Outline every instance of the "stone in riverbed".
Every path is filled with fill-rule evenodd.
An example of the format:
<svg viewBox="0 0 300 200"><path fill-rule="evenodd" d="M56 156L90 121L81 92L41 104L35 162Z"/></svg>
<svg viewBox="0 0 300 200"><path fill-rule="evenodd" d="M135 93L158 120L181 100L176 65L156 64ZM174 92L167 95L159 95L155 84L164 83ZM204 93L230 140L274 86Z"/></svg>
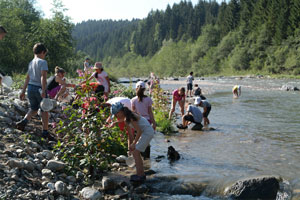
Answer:
<svg viewBox="0 0 300 200"><path fill-rule="evenodd" d="M279 180L280 178L273 176L260 176L262 177L257 177L246 179L240 180L236 182L230 186L225 189L225 195L229 196L230 198L239 199L276 199L277 193L279 189Z"/></svg>
<svg viewBox="0 0 300 200"><path fill-rule="evenodd" d="M98 200L102 198L102 194L97 190L89 187L87 187L83 188L80 192L80 193L83 198L83 199L92 200Z"/></svg>
<svg viewBox="0 0 300 200"><path fill-rule="evenodd" d="M50 169L52 171L60 171L60 170L64 169L65 165L66 164L60 161L53 160L49 160L46 166L46 168Z"/></svg>
<svg viewBox="0 0 300 200"><path fill-rule="evenodd" d="M61 181L57 181L55 184L55 189L58 194L64 195L68 194L68 190L66 185L65 183Z"/></svg>
<svg viewBox="0 0 300 200"><path fill-rule="evenodd" d="M102 179L102 186L104 190L114 190L116 188L116 184L114 180L106 176L105 175Z"/></svg>

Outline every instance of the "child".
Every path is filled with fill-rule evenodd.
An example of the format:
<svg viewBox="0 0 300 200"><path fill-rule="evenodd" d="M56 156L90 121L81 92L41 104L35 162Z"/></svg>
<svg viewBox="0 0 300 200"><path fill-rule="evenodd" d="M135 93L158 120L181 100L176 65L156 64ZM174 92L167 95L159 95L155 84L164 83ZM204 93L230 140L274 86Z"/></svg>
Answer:
<svg viewBox="0 0 300 200"><path fill-rule="evenodd" d="M136 85L136 95L138 95L131 100L132 111L137 113L147 119L152 126L155 131L156 128L156 124L153 113L152 106L153 103L151 98L145 95L144 94L146 87L145 89L145 84L143 81L139 81ZM150 158L150 146L148 146L145 151L145 152L141 154L143 155L144 159Z"/></svg>
<svg viewBox="0 0 300 200"><path fill-rule="evenodd" d="M177 89L172 92L172 102L171 109L169 114L169 118L171 121L172 114L175 110L176 103L178 102L180 107L182 116L184 115L184 111L185 95L185 89L186 88L182 87L178 89Z"/></svg>
<svg viewBox="0 0 300 200"><path fill-rule="evenodd" d="M89 63L90 59L87 57L84 62L84 70L85 74L89 74L89 73L91 69L91 67Z"/></svg>
<svg viewBox="0 0 300 200"><path fill-rule="evenodd" d="M232 90L233 94L233 98L238 98L241 94L241 86L239 85L235 85Z"/></svg>
<svg viewBox="0 0 300 200"><path fill-rule="evenodd" d="M206 97L202 95L202 91L201 90L199 86L198 88L198 84L195 84L194 87L195 87L194 92L194 96L198 97L196 96L201 97L202 100L205 100L206 98Z"/></svg>
<svg viewBox="0 0 300 200"><path fill-rule="evenodd" d="M47 81L47 89L49 97L53 99L58 100L60 96L62 98L68 96L68 92L67 94L65 94L67 86L68 87L74 87L77 85L73 84L67 84L64 78L65 74L65 73L64 69L57 66L55 69L55 76L51 76Z"/></svg>
<svg viewBox="0 0 300 200"><path fill-rule="evenodd" d="M2 40L5 36L7 32L4 28L4 27L0 25L0 40Z"/></svg>
<svg viewBox="0 0 300 200"><path fill-rule="evenodd" d="M30 105L30 111L25 115L24 119L16 123L19 130L24 130L28 122L33 116L37 114L38 110L40 107L40 103L42 99L47 97L46 89L47 81L47 75L48 67L47 62L48 61L44 60L47 53L46 47L41 43L36 43L33 48L34 58L29 64L27 75L20 97L21 100L24 100L25 96L25 91L28 85L27 93ZM48 132L48 112L44 112L42 109L42 119L43 129L42 136L51 140L55 140Z"/></svg>
<svg viewBox="0 0 300 200"><path fill-rule="evenodd" d="M128 144L129 154L132 154L134 158L136 166L136 175L132 175L130 181L143 182L146 178L144 171L143 162L141 156L141 152L144 152L147 146L148 146L154 135L154 130L150 124L147 119L131 111L126 107L125 107L120 103L116 103L111 106L111 114L121 120L125 121L126 130L128 131ZM132 127L137 132L135 138L131 129Z"/></svg>
<svg viewBox="0 0 300 200"><path fill-rule="evenodd" d="M202 113L198 107L190 105L191 104L186 104L186 108L187 112L182 118L182 124L178 125L177 128L182 129L186 129L189 123L195 123L195 125L193 128L192 126L192 130L201 130L203 126L202 127L201 121L202 123Z"/></svg>
<svg viewBox="0 0 300 200"><path fill-rule="evenodd" d="M152 124L154 131L156 128L156 123L153 114L152 107L152 103L153 103L151 98L145 95L144 94L146 87L145 89L145 84L143 81L139 81L136 85L136 94L137 96L132 99L131 102L132 109L130 109L134 112L138 112L137 113L142 116L148 120L150 124Z"/></svg>
<svg viewBox="0 0 300 200"><path fill-rule="evenodd" d="M93 69L97 70L92 74L88 80L90 81L93 78L95 78L99 84L104 86L104 95L106 100L110 91L110 81L108 77L108 75L103 69L102 63L100 62L96 62ZM80 84L87 82L85 81Z"/></svg>
<svg viewBox="0 0 300 200"><path fill-rule="evenodd" d="M188 94L190 91L190 97L192 97L193 83L194 77L193 76L193 72L190 72L190 74L187 78L187 91L186 95L188 98Z"/></svg>
<svg viewBox="0 0 300 200"><path fill-rule="evenodd" d="M195 105L198 106L203 107L203 114L204 126L210 124L210 122L208 118L208 116L211 110L211 104L206 100L202 100L201 97L196 97L195 101Z"/></svg>

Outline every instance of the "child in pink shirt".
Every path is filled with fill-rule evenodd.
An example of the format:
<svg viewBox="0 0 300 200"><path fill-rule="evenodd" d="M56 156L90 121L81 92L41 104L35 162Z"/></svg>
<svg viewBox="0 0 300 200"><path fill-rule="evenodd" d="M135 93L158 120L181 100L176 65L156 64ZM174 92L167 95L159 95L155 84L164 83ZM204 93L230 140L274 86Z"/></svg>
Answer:
<svg viewBox="0 0 300 200"><path fill-rule="evenodd" d="M180 108L182 116L184 115L184 111L185 95L185 89L186 88L182 87L178 89L177 89L172 92L173 96L172 94L172 104L171 109L169 115L169 119L171 119L172 115L175 110L175 108L178 101Z"/></svg>

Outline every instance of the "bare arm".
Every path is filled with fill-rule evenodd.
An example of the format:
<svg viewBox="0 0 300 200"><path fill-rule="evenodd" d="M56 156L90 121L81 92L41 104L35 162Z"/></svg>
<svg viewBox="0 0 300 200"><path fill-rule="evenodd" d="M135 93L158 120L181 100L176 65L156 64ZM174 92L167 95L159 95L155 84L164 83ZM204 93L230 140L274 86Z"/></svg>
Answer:
<svg viewBox="0 0 300 200"><path fill-rule="evenodd" d="M23 88L19 98L22 100L26 99L25 98L25 95L26 89L28 85L29 81L30 78L28 74L27 74Z"/></svg>
<svg viewBox="0 0 300 200"><path fill-rule="evenodd" d="M153 128L155 131L156 127L156 121L155 121L153 113L152 106L149 106L148 108L148 112L150 116L150 119L153 124Z"/></svg>
<svg viewBox="0 0 300 200"><path fill-rule="evenodd" d="M128 133L128 150L131 151L131 144L132 144L134 139L132 131L132 128L128 125L130 124L126 123L126 129Z"/></svg>
<svg viewBox="0 0 300 200"><path fill-rule="evenodd" d="M41 82L42 84L42 95L41 93L42 98L45 98L46 96L47 82L47 71L46 70L42 70Z"/></svg>
<svg viewBox="0 0 300 200"><path fill-rule="evenodd" d="M108 85L108 92L110 92L110 79L107 77L109 76L105 77L107 81Z"/></svg>

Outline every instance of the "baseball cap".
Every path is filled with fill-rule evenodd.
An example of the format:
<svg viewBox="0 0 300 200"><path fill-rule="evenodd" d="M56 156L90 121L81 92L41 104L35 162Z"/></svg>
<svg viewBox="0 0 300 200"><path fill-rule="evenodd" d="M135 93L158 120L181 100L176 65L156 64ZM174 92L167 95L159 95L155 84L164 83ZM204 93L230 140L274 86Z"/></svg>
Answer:
<svg viewBox="0 0 300 200"><path fill-rule="evenodd" d="M142 81L138 81L136 84L136 88L141 87L141 88L145 88L145 83Z"/></svg>
<svg viewBox="0 0 300 200"><path fill-rule="evenodd" d="M200 98L202 97L196 97L195 100L194 104L197 105L199 105L202 99Z"/></svg>
<svg viewBox="0 0 300 200"><path fill-rule="evenodd" d="M112 119L116 113L117 114L123 107L124 107L122 103L118 102L113 104L112 104L110 109L111 115L112 113Z"/></svg>

